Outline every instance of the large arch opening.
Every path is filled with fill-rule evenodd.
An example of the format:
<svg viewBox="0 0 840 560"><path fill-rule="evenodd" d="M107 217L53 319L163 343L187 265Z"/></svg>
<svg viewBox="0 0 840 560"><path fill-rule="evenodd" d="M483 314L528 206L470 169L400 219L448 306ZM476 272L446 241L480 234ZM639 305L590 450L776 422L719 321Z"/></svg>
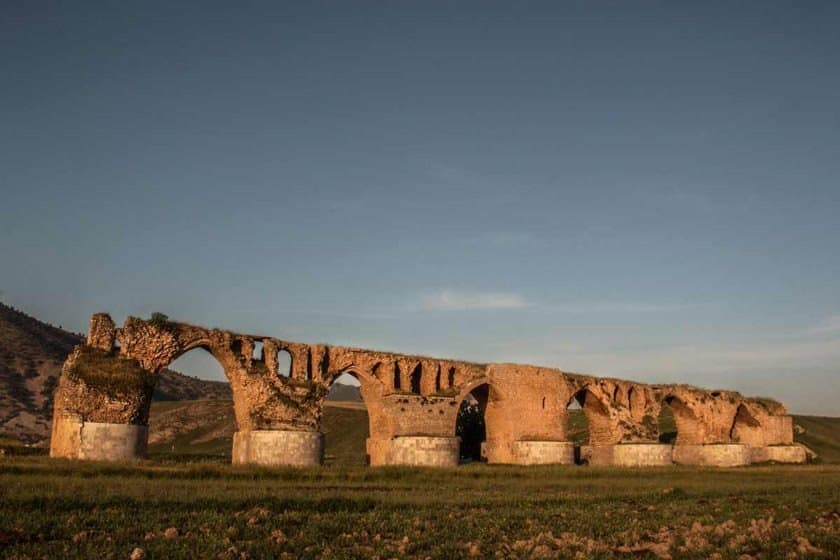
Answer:
<svg viewBox="0 0 840 560"><path fill-rule="evenodd" d="M582 403L585 402L586 390L579 392L573 396L567 404L566 409L566 439L571 442L578 448L589 443L589 422Z"/></svg>
<svg viewBox="0 0 840 560"><path fill-rule="evenodd" d="M356 373L351 371L337 376L332 382L324 405L321 423L321 431L325 434L324 465L367 465L366 442L370 433L370 419L361 389L361 384Z"/></svg>
<svg viewBox="0 0 840 560"><path fill-rule="evenodd" d="M757 446L763 445L764 441L760 423L748 408L744 404L740 404L736 411L730 431L730 439L734 442Z"/></svg>
<svg viewBox="0 0 840 560"><path fill-rule="evenodd" d="M686 403L676 396L668 396L662 400L657 420L659 435L659 442L667 444L691 444L701 442L701 436L699 423L693 411Z"/></svg>
<svg viewBox="0 0 840 560"><path fill-rule="evenodd" d="M230 387L220 364L208 350L202 347L196 347L181 355L168 366L160 371L158 380L152 399L149 417L149 457L165 461L176 460L230 462L233 433L237 430Z"/></svg>
<svg viewBox="0 0 840 560"><path fill-rule="evenodd" d="M567 426L567 437L573 442L579 445L593 445L613 443L612 438L612 430L610 422L608 409L604 404L592 391L585 387L574 394L567 404L568 421Z"/></svg>
<svg viewBox="0 0 840 560"><path fill-rule="evenodd" d="M482 452L482 446L487 439L487 432L486 411L490 396L490 386L484 383L471 390L461 402L457 417L455 433L457 437L461 438L459 456L461 463L474 462L486 460Z"/></svg>

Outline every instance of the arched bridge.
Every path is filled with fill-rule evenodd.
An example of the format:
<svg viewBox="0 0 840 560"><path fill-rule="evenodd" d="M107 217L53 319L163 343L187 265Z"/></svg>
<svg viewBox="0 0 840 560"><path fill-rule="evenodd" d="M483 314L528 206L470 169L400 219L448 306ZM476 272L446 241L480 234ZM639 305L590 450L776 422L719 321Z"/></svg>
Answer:
<svg viewBox="0 0 840 560"><path fill-rule="evenodd" d="M767 399L747 398L730 391L708 391L685 385L654 385L564 372L557 369L515 364L481 364L318 344L307 344L196 326L159 317L148 320L129 317L120 329L106 313L92 316L87 343L77 348L65 363L56 393L51 455L84 459L126 459L146 456L149 408L158 373L183 354L200 347L217 359L230 383L237 428L232 449L232 462L274 465L318 465L323 457L322 412L330 386L345 373L357 378L369 417L368 457L372 465L403 464L435 466L457 466L459 459L459 441L454 432L461 402L472 394L483 412L487 431L482 453L488 462L523 464L576 462L576 447L569 441L568 408L573 401L582 408L589 422L590 444L577 450L577 459L594 464L653 465L674 463L736 465L759 461L803 461L804 451L793 444L792 420L781 403ZM661 443L657 418L663 406L671 408L678 431L674 445Z"/></svg>

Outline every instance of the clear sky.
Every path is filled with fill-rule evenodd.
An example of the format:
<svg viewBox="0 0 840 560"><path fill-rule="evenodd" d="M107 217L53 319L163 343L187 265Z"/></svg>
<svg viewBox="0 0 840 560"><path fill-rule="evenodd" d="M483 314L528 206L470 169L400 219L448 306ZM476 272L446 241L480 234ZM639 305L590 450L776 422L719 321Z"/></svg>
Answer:
<svg viewBox="0 0 840 560"><path fill-rule="evenodd" d="M516 361L652 382L683 382L782 399L794 412L840 415L840 6L838 2L346 2L59 2L3 1L0 30L0 300L66 328L84 332L91 313L106 310L117 319L159 311L179 320L309 342L323 342L481 361Z"/></svg>

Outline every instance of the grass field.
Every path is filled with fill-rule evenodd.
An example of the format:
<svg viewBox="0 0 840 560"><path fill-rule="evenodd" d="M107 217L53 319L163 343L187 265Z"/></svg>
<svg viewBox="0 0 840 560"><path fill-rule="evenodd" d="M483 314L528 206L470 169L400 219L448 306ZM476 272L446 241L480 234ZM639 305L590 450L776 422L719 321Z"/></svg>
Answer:
<svg viewBox="0 0 840 560"><path fill-rule="evenodd" d="M647 558L840 558L840 465L754 466L735 469L660 468L635 470L586 467L518 467L472 464L453 469L363 468L368 415L360 403L330 403L324 414L327 466L305 470L230 467L230 402L224 401L156 403L152 422L175 435L152 446L151 460L136 464L104 464L51 461L41 454L0 457L0 558L127 558L138 548L135 558ZM837 459L837 418L796 417L805 437L825 461ZM570 426L574 440L586 439L586 424L581 411L571 411Z"/></svg>
<svg viewBox="0 0 840 560"><path fill-rule="evenodd" d="M299 470L242 468L208 463L117 465L49 461L46 457L13 457L0 460L0 556L7 558L126 558L138 547L146 558L609 558L613 557L750 558L836 558L840 553L840 467L833 465L754 467L721 470L678 468L632 470L573 467L496 467L479 464L440 470L332 466Z"/></svg>

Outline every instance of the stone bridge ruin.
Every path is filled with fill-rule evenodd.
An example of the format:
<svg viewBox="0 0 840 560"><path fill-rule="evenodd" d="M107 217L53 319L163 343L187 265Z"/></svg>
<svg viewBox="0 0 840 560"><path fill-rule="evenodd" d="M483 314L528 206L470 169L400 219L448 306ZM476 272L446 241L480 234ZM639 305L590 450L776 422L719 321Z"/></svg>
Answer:
<svg viewBox="0 0 840 560"><path fill-rule="evenodd" d="M337 378L347 373L357 378L370 420L367 453L371 465L456 466L459 462L459 438L454 434L461 402L473 394L485 416L486 436L481 455L489 463L523 464L571 464L582 461L591 464L637 466L684 464L734 466L766 461L804 462L804 449L793 444L792 420L783 405L770 399L748 398L732 391L708 391L685 385L654 385L564 372L557 369L505 363L480 364L318 344L307 344L201 327L157 317L147 321L130 316L120 329L106 313L92 316L87 343L76 348L64 365L55 396L50 456L94 460L120 460L142 458L146 455L151 398L158 372L195 347L204 349L218 361L230 383L237 430L233 438L232 463L239 464L318 466L323 458L322 410L330 387ZM590 443L577 449L569 439L568 405L578 401L589 423ZM665 404L672 409L678 434L673 444L661 443L657 417ZM280 352L288 353L292 364L288 376L278 373Z"/></svg>

